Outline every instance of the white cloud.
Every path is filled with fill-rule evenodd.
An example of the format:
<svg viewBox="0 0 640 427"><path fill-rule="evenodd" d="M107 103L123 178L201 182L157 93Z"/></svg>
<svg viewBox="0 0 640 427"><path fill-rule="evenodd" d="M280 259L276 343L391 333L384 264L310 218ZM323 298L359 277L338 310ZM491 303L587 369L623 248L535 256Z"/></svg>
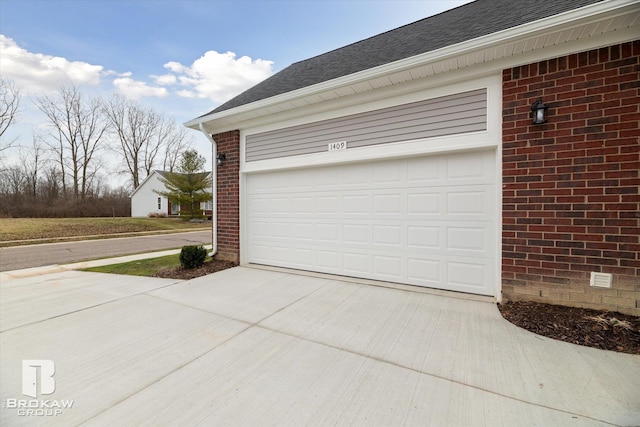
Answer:
<svg viewBox="0 0 640 427"><path fill-rule="evenodd" d="M271 75L273 62L261 59L253 60L245 55L236 60L236 54L232 52L220 53L213 51L208 51L189 67L174 61L166 63L164 67L176 74L176 78L184 89L176 92L177 96L188 97L206 98L216 103L221 103L229 99L265 79Z"/></svg>
<svg viewBox="0 0 640 427"><path fill-rule="evenodd" d="M175 75L171 74L166 74L158 76L153 75L151 76L155 81L157 84L162 85L172 85L177 83L177 79Z"/></svg>
<svg viewBox="0 0 640 427"><path fill-rule="evenodd" d="M187 69L188 68L177 62L171 61L170 61L164 65L164 67L176 73L184 73Z"/></svg>
<svg viewBox="0 0 640 427"><path fill-rule="evenodd" d="M188 66L174 61L166 62L163 67L168 71L163 74L151 74L144 78L135 78L132 72L106 69L102 66L80 61L71 61L66 58L39 53L33 53L21 47L12 39L0 34L0 71L3 78L14 81L25 90L25 94L54 94L62 85L73 84L85 87L94 87L99 93L109 89L107 85L112 84L116 91L133 100L145 98L168 99L171 94L178 98L204 101L216 104L224 102L263 80L273 74L273 61L258 59L254 60L246 55L238 58L234 52L220 53L212 50L208 51Z"/></svg>
<svg viewBox="0 0 640 427"><path fill-rule="evenodd" d="M37 53L32 53L22 48L12 39L0 34L0 69L4 78L12 80L29 92L49 92L54 91L61 85L70 83L95 86L99 84L101 76L104 72L102 66L76 61L70 61L64 58Z"/></svg>
<svg viewBox="0 0 640 427"><path fill-rule="evenodd" d="M134 80L128 77L114 79L113 83L119 92L129 99L138 100L143 97L153 97L164 98L169 94L166 88L148 86L145 82Z"/></svg>
<svg viewBox="0 0 640 427"><path fill-rule="evenodd" d="M178 96L186 98L196 98L197 96L198 95L194 92L189 90L180 90L175 93L178 95Z"/></svg>

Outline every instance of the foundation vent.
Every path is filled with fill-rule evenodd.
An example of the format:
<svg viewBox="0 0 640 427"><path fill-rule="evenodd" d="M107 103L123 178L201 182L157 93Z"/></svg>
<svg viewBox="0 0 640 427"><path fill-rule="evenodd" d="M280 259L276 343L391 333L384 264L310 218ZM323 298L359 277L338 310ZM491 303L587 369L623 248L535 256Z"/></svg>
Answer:
<svg viewBox="0 0 640 427"><path fill-rule="evenodd" d="M590 282L590 286L595 287L607 288L611 288L612 280L612 274L607 273L591 272Z"/></svg>

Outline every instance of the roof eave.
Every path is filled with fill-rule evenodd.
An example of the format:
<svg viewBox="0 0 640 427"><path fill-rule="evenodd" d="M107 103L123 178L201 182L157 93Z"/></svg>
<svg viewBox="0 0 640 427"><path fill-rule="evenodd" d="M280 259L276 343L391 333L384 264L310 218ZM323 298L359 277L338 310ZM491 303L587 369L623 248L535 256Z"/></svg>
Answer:
<svg viewBox="0 0 640 427"><path fill-rule="evenodd" d="M262 110L268 115L267 109L312 97L341 88L431 63L450 60L494 47L526 42L527 39L534 39L555 30L575 27L579 38L582 33L577 27L591 25L595 22L618 16L636 13L632 23L637 26L640 14L640 3L636 0L608 0L550 17L435 50L327 81L216 113L206 115L184 123L187 127L199 130L200 122L211 134L237 129L237 123L256 117L256 112ZM522 53L505 50L500 58L483 58L481 62L488 62Z"/></svg>

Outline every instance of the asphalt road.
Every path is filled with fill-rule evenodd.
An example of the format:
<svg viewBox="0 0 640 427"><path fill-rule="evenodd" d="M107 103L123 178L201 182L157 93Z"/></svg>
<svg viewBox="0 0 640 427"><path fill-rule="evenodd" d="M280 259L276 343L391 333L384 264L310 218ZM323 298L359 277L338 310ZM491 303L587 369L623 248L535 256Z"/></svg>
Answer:
<svg viewBox="0 0 640 427"><path fill-rule="evenodd" d="M157 235L148 235L135 237L117 238L56 243L0 248L0 271L7 271L49 265L73 263L90 259L126 255L177 248L187 245L212 244L212 232L209 230Z"/></svg>

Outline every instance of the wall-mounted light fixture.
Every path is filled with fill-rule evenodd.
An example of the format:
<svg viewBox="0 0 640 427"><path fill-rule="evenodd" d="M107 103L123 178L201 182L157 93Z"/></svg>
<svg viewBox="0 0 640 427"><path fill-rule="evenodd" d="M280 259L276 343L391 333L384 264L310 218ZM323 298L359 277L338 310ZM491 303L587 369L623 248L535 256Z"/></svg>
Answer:
<svg viewBox="0 0 640 427"><path fill-rule="evenodd" d="M531 108L533 120L533 124L544 124L547 120L547 111L548 107L543 103L541 99L539 99L532 104Z"/></svg>
<svg viewBox="0 0 640 427"><path fill-rule="evenodd" d="M218 153L216 157L216 162L217 166L222 166L224 160L226 160L226 154L222 153Z"/></svg>

